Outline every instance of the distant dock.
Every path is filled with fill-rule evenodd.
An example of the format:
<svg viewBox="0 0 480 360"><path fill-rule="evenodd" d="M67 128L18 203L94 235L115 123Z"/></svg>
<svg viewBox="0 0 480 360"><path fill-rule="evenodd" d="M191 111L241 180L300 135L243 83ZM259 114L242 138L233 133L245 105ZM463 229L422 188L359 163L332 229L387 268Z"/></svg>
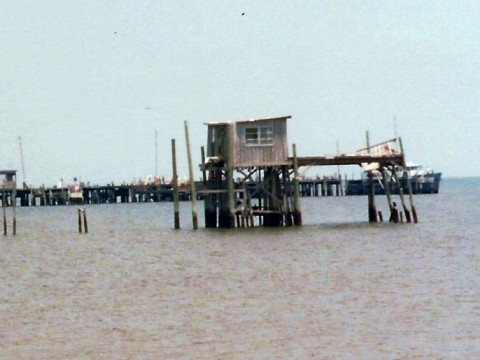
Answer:
<svg viewBox="0 0 480 360"><path fill-rule="evenodd" d="M16 201L21 207L30 206L57 206L64 205L93 204L108 204L131 203L158 202L173 201L173 190L171 184L160 184L130 185L107 185L81 186L80 189L81 196L72 197L72 195L70 187L45 187L25 189L6 190L7 205L11 206L13 197L15 196ZM180 200L185 201L191 200L191 196L188 187L179 187L179 194ZM201 188L201 181L197 184Z"/></svg>
<svg viewBox="0 0 480 360"><path fill-rule="evenodd" d="M80 189L82 196L78 198L71 198L70 187L44 187L24 189L17 189L14 191L11 189L5 191L7 205L11 206L14 192L17 205L22 207L35 206L54 206L88 204L88 205L101 204L139 203L160 202L173 202L173 184L169 183L163 183L161 184L129 185L107 185L81 186ZM340 179L328 177L329 178L322 178L306 179L299 181L300 193L300 197L339 196L344 195L343 186ZM179 201L190 201L192 196L189 185L179 186ZM203 192L205 188L203 181L195 181L195 187L198 193L196 197L200 200L204 198ZM255 183L253 180L250 184L253 193L255 187Z"/></svg>

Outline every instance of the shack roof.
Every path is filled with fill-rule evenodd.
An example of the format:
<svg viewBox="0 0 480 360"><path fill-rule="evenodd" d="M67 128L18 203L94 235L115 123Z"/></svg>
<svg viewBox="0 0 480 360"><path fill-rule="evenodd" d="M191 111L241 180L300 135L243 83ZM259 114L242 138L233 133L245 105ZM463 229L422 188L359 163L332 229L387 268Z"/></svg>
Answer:
<svg viewBox="0 0 480 360"><path fill-rule="evenodd" d="M284 119L289 119L293 116L290 115L286 115L288 116L283 116L268 118L256 119L254 118L245 120L226 122L209 122L203 123L206 125L218 126L231 124L234 123L240 123L257 122L268 121Z"/></svg>
<svg viewBox="0 0 480 360"><path fill-rule="evenodd" d="M17 170L0 170L0 175L16 175Z"/></svg>

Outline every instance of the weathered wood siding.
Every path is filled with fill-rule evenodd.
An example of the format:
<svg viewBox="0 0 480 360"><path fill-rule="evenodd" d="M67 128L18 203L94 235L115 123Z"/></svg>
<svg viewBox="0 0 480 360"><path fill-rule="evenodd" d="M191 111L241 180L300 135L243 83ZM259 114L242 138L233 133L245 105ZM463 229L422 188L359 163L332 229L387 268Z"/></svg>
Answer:
<svg viewBox="0 0 480 360"><path fill-rule="evenodd" d="M233 158L235 167L243 167L269 165L275 165L288 164L287 120L288 118L280 118L276 119L270 119L251 121L238 122L234 123L234 145ZM245 142L245 129L253 127L269 127L270 125L273 129L273 145L247 145Z"/></svg>

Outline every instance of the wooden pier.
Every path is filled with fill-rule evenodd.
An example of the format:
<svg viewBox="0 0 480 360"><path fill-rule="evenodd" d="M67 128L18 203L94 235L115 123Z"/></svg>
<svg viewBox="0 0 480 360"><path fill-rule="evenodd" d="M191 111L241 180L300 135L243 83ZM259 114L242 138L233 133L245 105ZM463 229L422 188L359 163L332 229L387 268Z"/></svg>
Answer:
<svg viewBox="0 0 480 360"><path fill-rule="evenodd" d="M133 203L162 202L172 202L174 194L173 184L167 182L166 184L130 185L107 185L81 186L81 199L74 199L70 198L70 187L45 187L22 189L15 189L15 198L19 207L41 206L81 205ZM329 178L327 179L303 179L299 181L300 193L300 197L325 196L339 196L343 195L341 186L341 180ZM189 186L185 185L179 187L179 201L192 201L191 190ZM195 181L195 188L198 193L196 196L198 200L204 200L205 187L203 181ZM13 189L6 189L2 192L5 192L7 206L11 206L13 199ZM262 193L262 191L257 189L256 181L247 181L246 186L251 193L255 192Z"/></svg>
<svg viewBox="0 0 480 360"><path fill-rule="evenodd" d="M46 187L22 189L5 189L6 203L9 207L13 202L13 196L18 204L23 207L28 206L59 206L63 205L100 204L137 203L156 202L168 202L173 201L173 188L171 184L150 184L148 185L109 185L81 186L81 192L82 196L79 198L71 198L70 187ZM179 189L179 199L182 201L191 201L191 196L190 189L182 185ZM199 181L195 183L197 188L202 189L203 183Z"/></svg>

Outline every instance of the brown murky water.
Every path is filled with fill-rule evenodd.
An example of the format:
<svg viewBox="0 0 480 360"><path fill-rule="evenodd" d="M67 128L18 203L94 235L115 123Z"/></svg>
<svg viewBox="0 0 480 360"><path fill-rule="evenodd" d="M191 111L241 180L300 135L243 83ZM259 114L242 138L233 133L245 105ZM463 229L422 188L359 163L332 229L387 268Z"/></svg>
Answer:
<svg viewBox="0 0 480 360"><path fill-rule="evenodd" d="M135 204L88 207L89 235L77 234L76 207L18 209L18 236L0 237L0 358L6 359L333 359L472 359L480 355L480 245L478 211L478 181L470 187L474 195L465 196L456 182L442 184L443 192L438 196L415 196L421 223L414 225L367 224L365 197L303 199L305 226L298 229L190 230L189 203L182 204L183 230L172 231L171 204Z"/></svg>

